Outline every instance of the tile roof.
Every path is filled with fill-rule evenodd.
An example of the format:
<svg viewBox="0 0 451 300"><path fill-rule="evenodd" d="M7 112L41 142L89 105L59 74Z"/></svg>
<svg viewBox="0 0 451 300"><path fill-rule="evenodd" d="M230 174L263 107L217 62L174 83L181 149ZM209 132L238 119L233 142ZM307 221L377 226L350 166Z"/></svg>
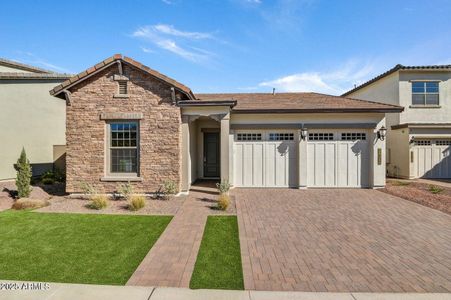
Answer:
<svg viewBox="0 0 451 300"><path fill-rule="evenodd" d="M0 72L0 80L3 79L13 80L16 79L50 79L48 80L54 79L58 79L65 80L71 77L73 75L68 74L50 73L27 73L5 72Z"/></svg>
<svg viewBox="0 0 451 300"><path fill-rule="evenodd" d="M317 93L278 93L274 94L270 93L221 93L219 94L196 94L197 99L202 100L214 101L223 100L236 100L237 104L232 111L236 113L245 113L254 112L258 113L297 112L401 112L404 108L399 106L338 96L329 95Z"/></svg>
<svg viewBox="0 0 451 300"><path fill-rule="evenodd" d="M91 75L119 61L133 66L153 76L158 79L167 83L173 86L177 89L186 94L190 99L196 99L190 88L165 75L142 64L128 57L124 56L120 54L116 54L113 56L108 58L88 69L72 77L66 81L57 86L49 92L50 94L56 96L62 92L63 90L73 86L87 78Z"/></svg>
<svg viewBox="0 0 451 300"><path fill-rule="evenodd" d="M398 64L391 69L385 72L354 88L342 94L342 96L346 96L352 93L381 79L397 71L402 70L421 70L428 71L447 70L451 70L451 65L436 65L414 66L406 66L399 64Z"/></svg>
<svg viewBox="0 0 451 300"><path fill-rule="evenodd" d="M3 66L11 67L27 71L30 71L36 73L54 73L53 71L47 70L37 67L26 64L21 63L14 61L2 58L0 58L0 65L5 65Z"/></svg>

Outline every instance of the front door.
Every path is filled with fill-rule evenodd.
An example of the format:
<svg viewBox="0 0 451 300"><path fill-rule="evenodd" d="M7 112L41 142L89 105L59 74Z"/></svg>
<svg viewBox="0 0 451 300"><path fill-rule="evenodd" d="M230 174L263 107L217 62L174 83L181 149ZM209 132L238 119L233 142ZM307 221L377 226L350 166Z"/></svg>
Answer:
<svg viewBox="0 0 451 300"><path fill-rule="evenodd" d="M220 177L220 156L219 151L220 147L219 134L218 132L210 133L205 132L204 135L204 177Z"/></svg>

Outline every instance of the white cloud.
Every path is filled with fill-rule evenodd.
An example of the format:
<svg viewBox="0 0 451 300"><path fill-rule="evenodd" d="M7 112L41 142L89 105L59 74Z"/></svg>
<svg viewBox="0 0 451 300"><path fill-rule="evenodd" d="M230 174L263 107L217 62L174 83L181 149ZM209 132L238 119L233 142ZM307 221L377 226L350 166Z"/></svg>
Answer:
<svg viewBox="0 0 451 300"><path fill-rule="evenodd" d="M211 58L214 54L202 48L192 46L187 44L189 42L194 43L197 41L205 39L213 39L214 37L209 33L184 31L176 29L173 25L158 24L156 25L146 26L138 28L132 35L134 37L143 39L150 42L156 46L179 56L183 58L197 63L205 61ZM149 48L142 47L141 48L144 52L148 53Z"/></svg>
<svg viewBox="0 0 451 300"><path fill-rule="evenodd" d="M260 4L263 2L260 0L245 0L245 2L255 4Z"/></svg>
<svg viewBox="0 0 451 300"><path fill-rule="evenodd" d="M17 51L18 55L19 54L26 57L22 58L14 59L16 61L20 63L22 63L32 65L46 69L56 72L63 73L69 73L67 74L73 73L73 72L63 67L50 63L44 59L39 57L34 54L30 52L24 51Z"/></svg>
<svg viewBox="0 0 451 300"><path fill-rule="evenodd" d="M339 95L353 87L354 84L360 84L369 79L369 76L374 73L374 68L372 64L367 64L361 65L355 61L351 61L342 66L334 70L321 72L315 71L304 72L287 75L276 79L262 82L257 86L261 87L276 88L276 90L283 92L316 92L330 94Z"/></svg>
<svg viewBox="0 0 451 300"><path fill-rule="evenodd" d="M148 53L155 53L155 51L149 48L141 46L142 47L140 47L143 52Z"/></svg>
<svg viewBox="0 0 451 300"><path fill-rule="evenodd" d="M191 39L208 39L212 38L212 35L208 33L196 32L182 31L175 28L171 25L161 24L157 24L157 25L150 26L157 31L164 34Z"/></svg>
<svg viewBox="0 0 451 300"><path fill-rule="evenodd" d="M161 0L162 2L169 5L173 4L174 3L170 0Z"/></svg>

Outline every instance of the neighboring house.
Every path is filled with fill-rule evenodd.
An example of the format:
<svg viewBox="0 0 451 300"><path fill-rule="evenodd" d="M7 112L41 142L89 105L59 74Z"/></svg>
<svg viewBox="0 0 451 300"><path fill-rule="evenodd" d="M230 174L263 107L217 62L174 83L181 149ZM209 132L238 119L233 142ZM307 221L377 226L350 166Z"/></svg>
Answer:
<svg viewBox="0 0 451 300"><path fill-rule="evenodd" d="M67 191L71 193L81 192L81 183L89 183L106 192L114 192L119 183L130 181L137 190L144 192L155 192L165 180L173 180L182 192L187 192L194 180L211 178L227 180L235 187L381 187L385 185L385 142L381 136L385 132L380 130L385 124L385 113L399 113L403 109L399 106L313 93L249 94L195 94L186 86L127 57L114 55L54 88L49 93L67 101Z"/></svg>
<svg viewBox="0 0 451 300"><path fill-rule="evenodd" d="M367 82L347 92L343 96L368 100L381 101L390 104L403 106L405 109L402 113L387 115L387 170L389 176L404 178L451 178L451 65L415 66L396 65L395 67Z"/></svg>
<svg viewBox="0 0 451 300"><path fill-rule="evenodd" d="M50 96L47 92L58 84L68 79L70 75L56 73L5 59L0 59L0 154L0 180L12 179L16 177L15 165L23 147L25 148L32 167L33 175L39 175L52 168L55 161L59 162L63 159L65 140L65 102Z"/></svg>

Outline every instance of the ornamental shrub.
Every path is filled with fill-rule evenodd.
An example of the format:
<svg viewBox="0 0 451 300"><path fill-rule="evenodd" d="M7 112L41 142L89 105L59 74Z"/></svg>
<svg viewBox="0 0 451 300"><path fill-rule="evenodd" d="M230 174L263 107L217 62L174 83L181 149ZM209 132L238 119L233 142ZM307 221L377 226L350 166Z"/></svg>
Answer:
<svg viewBox="0 0 451 300"><path fill-rule="evenodd" d="M31 190L31 185L32 170L24 148L23 148L21 152L20 156L17 162L16 169L17 170L16 185L18 193L18 197L21 198L29 197Z"/></svg>

